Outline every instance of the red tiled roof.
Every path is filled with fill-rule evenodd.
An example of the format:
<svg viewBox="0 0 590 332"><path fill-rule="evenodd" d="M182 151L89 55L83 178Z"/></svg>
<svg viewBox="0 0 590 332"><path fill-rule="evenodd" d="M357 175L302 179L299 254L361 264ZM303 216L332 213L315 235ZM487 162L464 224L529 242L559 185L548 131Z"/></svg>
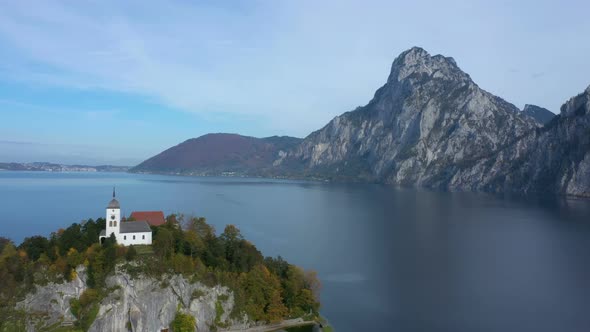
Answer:
<svg viewBox="0 0 590 332"><path fill-rule="evenodd" d="M146 221L152 226L158 226L162 225L166 222L162 211L135 211L131 213L130 218L132 218L136 220L137 221Z"/></svg>

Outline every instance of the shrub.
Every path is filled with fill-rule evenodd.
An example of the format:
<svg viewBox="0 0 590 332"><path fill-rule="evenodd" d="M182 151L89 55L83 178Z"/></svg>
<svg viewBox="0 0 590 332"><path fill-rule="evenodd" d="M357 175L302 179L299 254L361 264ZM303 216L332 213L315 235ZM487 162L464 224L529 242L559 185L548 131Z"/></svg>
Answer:
<svg viewBox="0 0 590 332"><path fill-rule="evenodd" d="M175 317L172 323L172 328L174 332L193 332L195 329L196 322L194 317L192 315L186 314L179 312L177 312Z"/></svg>
<svg viewBox="0 0 590 332"><path fill-rule="evenodd" d="M137 252L134 246L132 244L128 249L125 257L127 261L130 261L136 258L137 254Z"/></svg>
<svg viewBox="0 0 590 332"><path fill-rule="evenodd" d="M217 300L215 304L216 314L215 320L215 324L219 326L221 323L221 318L224 313L223 307L222 306L221 301Z"/></svg>
<svg viewBox="0 0 590 332"><path fill-rule="evenodd" d="M193 290L193 291L191 295L191 300L198 299L206 294L205 293L205 292L201 290L197 289Z"/></svg>

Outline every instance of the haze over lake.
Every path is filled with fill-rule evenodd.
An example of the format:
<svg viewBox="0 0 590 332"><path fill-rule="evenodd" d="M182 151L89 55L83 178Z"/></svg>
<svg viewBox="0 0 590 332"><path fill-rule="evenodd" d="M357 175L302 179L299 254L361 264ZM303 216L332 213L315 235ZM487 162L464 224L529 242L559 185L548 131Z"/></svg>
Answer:
<svg viewBox="0 0 590 332"><path fill-rule="evenodd" d="M117 173L55 173L2 171L0 175L0 198L3 214L0 220L0 234L20 243L24 237L38 234L45 235L83 219L102 217L115 184L123 215L128 215L135 210L162 210L167 214L176 212L204 216L220 232L226 224L234 224L266 255L281 255L294 264L318 271L323 284L321 311L339 331L585 331L590 330L590 201L547 197L501 197L478 193L452 193L421 191L368 184L338 184L260 179L180 177Z"/></svg>

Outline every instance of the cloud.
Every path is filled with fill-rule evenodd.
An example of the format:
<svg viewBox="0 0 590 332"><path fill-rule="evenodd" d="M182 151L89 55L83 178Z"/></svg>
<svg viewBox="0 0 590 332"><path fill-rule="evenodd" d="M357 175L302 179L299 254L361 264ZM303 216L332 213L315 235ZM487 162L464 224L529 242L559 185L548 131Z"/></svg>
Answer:
<svg viewBox="0 0 590 332"><path fill-rule="evenodd" d="M500 67L530 72L528 66L546 68L556 56L547 50L560 50L559 55L580 56L579 61L560 61L574 73L583 73L587 62L581 56L587 52L561 52L568 49L583 47L575 38L567 38L567 31L587 31L587 21L580 10L573 16L562 4L533 6L533 16L529 4L520 4L507 14L503 8L488 2L476 2L466 7L460 0L443 3L432 1L407 2L385 1L250 1L212 2L150 1L149 7L139 1L105 1L14 1L5 3L0 12L0 76L3 80L84 90L98 89L140 95L175 110L210 116L256 117L275 133L304 136L337 115L367 103L376 89L384 83L393 57L413 45L423 45L433 54L440 53L457 58L457 62L491 91L511 92L507 99L516 103L534 102L552 106L562 102L561 95L551 102L538 101L534 92L521 91L524 82L507 83ZM542 27L531 32L521 18L525 16L579 26L547 30ZM580 89L559 85L560 89L574 91ZM553 17L569 18L560 21Z"/></svg>
<svg viewBox="0 0 590 332"><path fill-rule="evenodd" d="M78 89L98 89L139 94L174 109L205 114L232 114L259 117L270 126L303 135L338 114L367 101L378 84L356 90L363 91L361 98L349 88L334 86L333 80L342 79L339 66L346 62L346 55L330 60L326 59L330 54L315 51L321 38L306 41L311 31L291 30L306 27L301 16L290 8L267 1L264 6L252 5L242 8L207 5L194 6L180 3L154 2L149 6L131 6L107 1L85 3L35 2L34 4L17 2L5 6L0 14L0 44L5 51L0 53L4 66L0 65L4 78L22 82ZM358 83L363 87L367 80L358 76ZM326 75L317 73L323 68L331 72ZM301 125L297 119L313 119ZM386 73L381 73L381 81L385 81Z"/></svg>

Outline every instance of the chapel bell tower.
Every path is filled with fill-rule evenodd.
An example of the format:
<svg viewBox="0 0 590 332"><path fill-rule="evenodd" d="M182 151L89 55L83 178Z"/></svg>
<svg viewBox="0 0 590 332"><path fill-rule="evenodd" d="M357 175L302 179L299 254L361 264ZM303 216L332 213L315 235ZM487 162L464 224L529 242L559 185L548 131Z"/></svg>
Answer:
<svg viewBox="0 0 590 332"><path fill-rule="evenodd" d="M116 237L120 234L120 223L121 219L120 214L120 205L116 198L115 188L113 188L113 199L109 203L106 209L106 237L109 237L113 232Z"/></svg>

